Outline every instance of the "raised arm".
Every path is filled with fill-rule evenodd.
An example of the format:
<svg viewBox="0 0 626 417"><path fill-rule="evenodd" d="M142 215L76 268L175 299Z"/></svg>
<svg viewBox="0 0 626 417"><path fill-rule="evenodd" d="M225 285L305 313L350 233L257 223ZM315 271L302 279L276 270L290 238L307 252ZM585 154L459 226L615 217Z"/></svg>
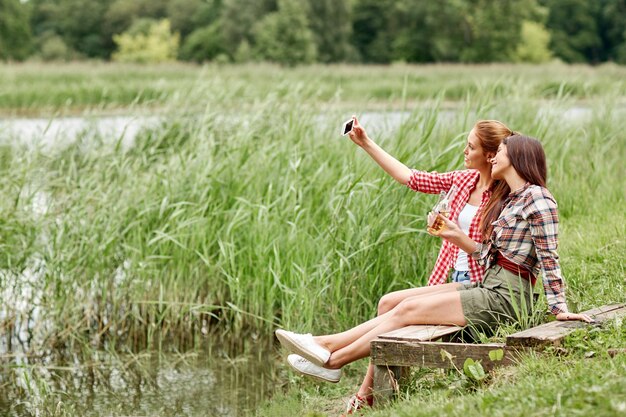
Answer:
<svg viewBox="0 0 626 417"><path fill-rule="evenodd" d="M353 130L349 134L350 139L368 153L374 161L399 183L406 185L412 174L412 170L389 154L373 141L367 134L364 129L359 123L355 115L353 116L354 124Z"/></svg>

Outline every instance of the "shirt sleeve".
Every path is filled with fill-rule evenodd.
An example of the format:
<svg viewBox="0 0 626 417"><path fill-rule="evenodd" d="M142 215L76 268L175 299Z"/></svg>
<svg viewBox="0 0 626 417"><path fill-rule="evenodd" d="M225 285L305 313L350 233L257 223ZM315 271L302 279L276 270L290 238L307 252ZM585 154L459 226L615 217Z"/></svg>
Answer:
<svg viewBox="0 0 626 417"><path fill-rule="evenodd" d="M452 186L455 172L440 173L436 172L429 172L416 170L412 170L412 174L409 179L406 185L414 191L431 194L437 194L443 191L448 191Z"/></svg>
<svg viewBox="0 0 626 417"><path fill-rule="evenodd" d="M556 202L552 197L542 192L532 193L533 197L526 206L525 210L530 227L531 235L542 272L542 280L550 311L554 315L568 312L565 296L565 284L561 272L557 250L558 242L558 215Z"/></svg>
<svg viewBox="0 0 626 417"><path fill-rule="evenodd" d="M470 255L478 264L482 266L486 266L486 263L491 246L491 242L483 243L477 242L475 249Z"/></svg>

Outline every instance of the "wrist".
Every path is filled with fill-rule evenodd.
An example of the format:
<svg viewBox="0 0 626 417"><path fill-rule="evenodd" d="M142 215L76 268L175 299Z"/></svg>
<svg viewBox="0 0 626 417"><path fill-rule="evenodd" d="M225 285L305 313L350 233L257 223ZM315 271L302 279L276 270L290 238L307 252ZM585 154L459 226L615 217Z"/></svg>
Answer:
<svg viewBox="0 0 626 417"><path fill-rule="evenodd" d="M462 247L462 237L458 230L450 230L451 233L448 235L447 240L454 245L460 248Z"/></svg>
<svg viewBox="0 0 626 417"><path fill-rule="evenodd" d="M365 150L367 151L372 150L375 146L376 145L375 143L369 136L365 135L362 141L361 147Z"/></svg>

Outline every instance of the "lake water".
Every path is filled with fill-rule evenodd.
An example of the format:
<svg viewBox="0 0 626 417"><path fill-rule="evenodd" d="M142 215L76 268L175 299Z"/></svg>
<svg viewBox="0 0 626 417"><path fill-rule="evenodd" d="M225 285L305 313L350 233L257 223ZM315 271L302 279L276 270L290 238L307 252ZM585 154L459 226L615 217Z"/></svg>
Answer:
<svg viewBox="0 0 626 417"><path fill-rule="evenodd" d="M99 351L88 357L79 357L75 353L64 356L58 353L29 358L15 353L9 357L5 351L1 358L2 370L0 374L0 414L4 416L51 415L56 410L62 410L76 416L213 416L228 417L252 415L259 403L273 394L280 369L274 360L266 360L277 355L271 344L261 343L231 358L226 350L219 348L223 341L208 338L207 347L187 354L157 353L131 355L123 353L112 355Z"/></svg>
<svg viewBox="0 0 626 417"><path fill-rule="evenodd" d="M53 149L76 140L87 138L97 138L114 143L120 141L124 147L132 146L135 138L143 129L157 126L164 118L156 116L138 116L78 117L70 117L46 119L42 118L22 118L0 119L0 143L19 143L27 145ZM393 130L410 117L410 112L367 112L361 115L359 120L363 125L376 131L386 131ZM593 115L593 110L585 107L555 108L550 107L538 110L538 117L551 117L558 116L560 120L571 122L582 122L587 120ZM460 113L455 110L438 110L438 118L445 120L456 116ZM321 116L320 121L327 123L329 117ZM618 113L623 114L626 109L620 109Z"/></svg>

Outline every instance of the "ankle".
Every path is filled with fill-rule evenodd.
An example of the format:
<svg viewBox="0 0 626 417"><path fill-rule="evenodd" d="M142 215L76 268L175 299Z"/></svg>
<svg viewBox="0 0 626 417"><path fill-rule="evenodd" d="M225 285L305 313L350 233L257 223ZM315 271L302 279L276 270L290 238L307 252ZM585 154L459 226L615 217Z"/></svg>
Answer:
<svg viewBox="0 0 626 417"><path fill-rule="evenodd" d="M359 390L356 395L363 401L369 405L370 406L374 405L373 404L373 395L371 391L369 391L366 393L363 392Z"/></svg>
<svg viewBox="0 0 626 417"><path fill-rule="evenodd" d="M370 389L365 392L361 390L359 390L356 395L360 398L370 400L368 399L373 398L373 395Z"/></svg>
<svg viewBox="0 0 626 417"><path fill-rule="evenodd" d="M322 347L328 351L332 353L333 351L332 347L329 342L328 342L324 336L314 336L313 339L318 345Z"/></svg>

